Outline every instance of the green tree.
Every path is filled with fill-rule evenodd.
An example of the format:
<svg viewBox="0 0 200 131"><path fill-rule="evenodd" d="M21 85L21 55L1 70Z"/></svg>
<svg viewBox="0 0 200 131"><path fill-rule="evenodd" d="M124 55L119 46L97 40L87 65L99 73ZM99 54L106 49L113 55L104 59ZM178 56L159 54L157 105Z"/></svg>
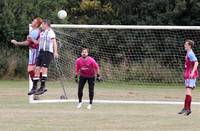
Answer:
<svg viewBox="0 0 200 131"><path fill-rule="evenodd" d="M9 61L15 61L19 57L22 59L18 61L17 60L15 68L11 69L10 73L11 77L24 77L26 70L26 60L28 56L27 50L24 47L16 48L10 43L10 39L14 38L18 40L25 40L28 33L28 26L34 17L38 17L50 19L54 23L90 24L108 24L131 25L200 25L200 1L198 0L132 0L0 0L0 40L1 38L0 45L1 56L0 67L0 78L2 78L5 73L8 72ZM62 9L67 11L68 15L67 19L61 20L57 18L57 12ZM116 35L118 40L123 41L125 40L120 33ZM100 48L99 45L96 45L92 48L96 49ZM109 41L114 39L110 37L112 36L107 36ZM128 34L134 36L137 34ZM155 34L155 35L159 37L159 34ZM108 41L108 47L110 46ZM114 46L120 46L119 44ZM147 52L151 52L148 49ZM14 55L10 57L10 55Z"/></svg>

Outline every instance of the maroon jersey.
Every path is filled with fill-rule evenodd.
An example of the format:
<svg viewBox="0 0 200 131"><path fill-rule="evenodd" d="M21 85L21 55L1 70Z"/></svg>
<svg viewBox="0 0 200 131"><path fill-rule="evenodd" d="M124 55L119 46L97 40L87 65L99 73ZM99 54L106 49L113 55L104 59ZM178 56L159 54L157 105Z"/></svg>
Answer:
<svg viewBox="0 0 200 131"><path fill-rule="evenodd" d="M40 31L37 27L36 29L34 29L31 31L30 32L27 38L27 40L29 44L28 47L29 45L29 59L28 64L31 65L35 65L37 56L38 56L38 44L36 44L29 38L35 39L33 40L38 40L40 35Z"/></svg>
<svg viewBox="0 0 200 131"><path fill-rule="evenodd" d="M187 53L185 57L185 68L184 75L184 79L195 79L199 76L198 70L195 70L193 77L191 78L190 75L194 66L194 64L197 60L197 59L193 51L191 50L188 52Z"/></svg>

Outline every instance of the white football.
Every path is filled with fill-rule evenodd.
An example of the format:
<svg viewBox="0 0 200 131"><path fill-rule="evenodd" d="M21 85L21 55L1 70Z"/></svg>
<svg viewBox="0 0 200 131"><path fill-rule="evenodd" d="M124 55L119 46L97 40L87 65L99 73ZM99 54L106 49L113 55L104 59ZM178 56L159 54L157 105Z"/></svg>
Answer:
<svg viewBox="0 0 200 131"><path fill-rule="evenodd" d="M60 10L58 13L58 18L61 19L65 19L67 16L67 12L64 10Z"/></svg>

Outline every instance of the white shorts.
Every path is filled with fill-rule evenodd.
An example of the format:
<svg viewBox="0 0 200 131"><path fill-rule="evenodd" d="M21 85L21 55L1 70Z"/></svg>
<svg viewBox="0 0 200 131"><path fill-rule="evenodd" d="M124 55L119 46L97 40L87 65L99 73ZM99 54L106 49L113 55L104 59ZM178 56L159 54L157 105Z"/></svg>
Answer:
<svg viewBox="0 0 200 131"><path fill-rule="evenodd" d="M196 79L185 79L185 84L186 88L190 88L194 89L196 86Z"/></svg>
<svg viewBox="0 0 200 131"><path fill-rule="evenodd" d="M38 49L35 49L29 48L29 59L28 64L31 65L35 65L36 63L36 59L38 56Z"/></svg>

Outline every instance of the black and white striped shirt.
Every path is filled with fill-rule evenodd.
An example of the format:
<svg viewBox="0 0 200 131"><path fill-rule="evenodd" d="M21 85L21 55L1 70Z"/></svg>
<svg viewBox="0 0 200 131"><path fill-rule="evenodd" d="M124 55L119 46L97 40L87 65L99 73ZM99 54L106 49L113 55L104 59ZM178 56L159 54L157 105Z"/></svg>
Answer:
<svg viewBox="0 0 200 131"><path fill-rule="evenodd" d="M55 39L56 37L54 31L50 28L44 31L40 34L39 49L39 50L48 51L52 53L53 53L53 44L52 39Z"/></svg>

